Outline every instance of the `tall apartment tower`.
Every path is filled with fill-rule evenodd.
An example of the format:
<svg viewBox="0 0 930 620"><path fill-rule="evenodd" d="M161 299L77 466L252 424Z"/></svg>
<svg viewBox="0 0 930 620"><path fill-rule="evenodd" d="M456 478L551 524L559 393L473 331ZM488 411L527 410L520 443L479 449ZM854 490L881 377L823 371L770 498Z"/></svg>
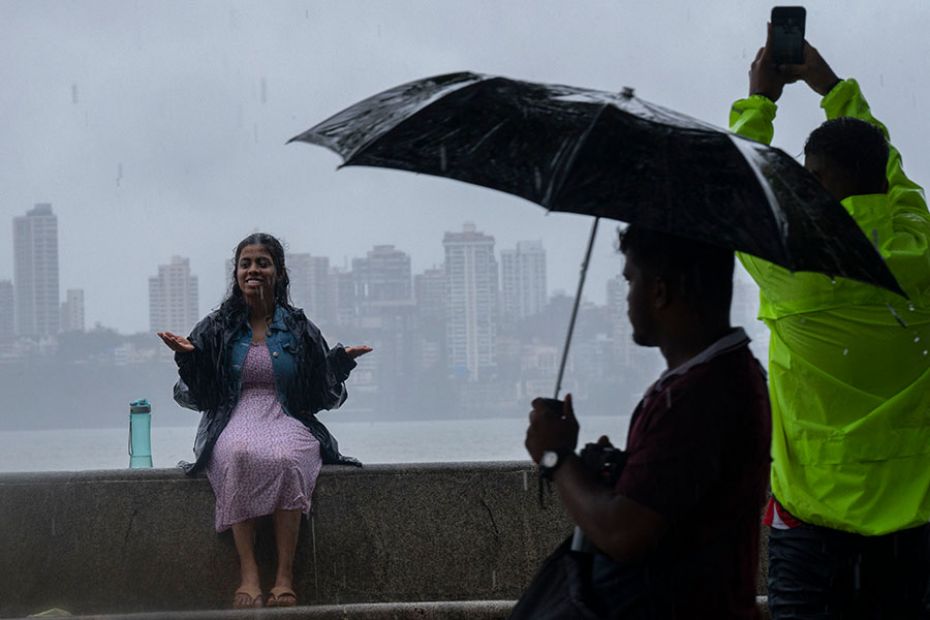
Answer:
<svg viewBox="0 0 930 620"><path fill-rule="evenodd" d="M434 368L438 373L446 367L446 281L445 272L442 267L434 267L414 276L415 315L417 319L415 364L418 372Z"/></svg>
<svg viewBox="0 0 930 620"><path fill-rule="evenodd" d="M546 254L541 241L522 241L517 243L516 249L501 251L501 286L502 316L509 320L520 320L539 313L544 309L547 299L546 264Z"/></svg>
<svg viewBox="0 0 930 620"><path fill-rule="evenodd" d="M451 370L455 376L473 381L482 380L496 371L495 347L497 331L499 286L498 281L498 265L494 255L494 237L478 232L473 224L466 223L462 232L447 232L444 237L446 286L447 322L447 353Z"/></svg>
<svg viewBox="0 0 930 620"><path fill-rule="evenodd" d="M330 283L332 295L330 302L330 316L335 319L336 324L345 326L354 324L358 318L358 302L356 290L355 275L353 271L332 267L330 271Z"/></svg>
<svg viewBox="0 0 930 620"><path fill-rule="evenodd" d="M332 299L334 295L332 278L330 276L330 262L328 257L315 256L305 253L287 254L286 263L290 281L290 292L293 304L302 309L313 322L319 325L328 324L336 318L332 311L333 303Z"/></svg>
<svg viewBox="0 0 930 620"><path fill-rule="evenodd" d="M16 308L16 334L27 337L43 337L56 335L59 330L59 269L57 216L53 213L51 203L38 203L23 216L14 217L13 224L14 258L14 281Z"/></svg>
<svg viewBox="0 0 930 620"><path fill-rule="evenodd" d="M417 307L417 313L421 320L436 321L443 322L446 318L446 279L445 270L441 267L434 267L414 276L414 295Z"/></svg>
<svg viewBox="0 0 930 620"><path fill-rule="evenodd" d="M366 257L354 259L352 265L359 300L372 303L390 301L413 301L411 266L410 256L392 245L376 245L372 250L368 251Z"/></svg>
<svg viewBox="0 0 930 620"><path fill-rule="evenodd" d="M418 405L415 376L415 335L417 324L415 313L416 308L412 290L411 258L407 254L391 245L377 245L367 252L365 257L353 259L352 269L359 328L371 345L383 354L363 361L372 377L379 411L402 411Z"/></svg>
<svg viewBox="0 0 930 620"><path fill-rule="evenodd" d="M12 282L8 280L2 280L0 283L0 343L12 341L16 335L14 315L15 311L14 296L14 287Z"/></svg>
<svg viewBox="0 0 930 620"><path fill-rule="evenodd" d="M198 281L196 276L191 275L189 259L173 256L169 264L158 266L158 275L149 279L150 331L169 331L182 335L187 335L199 319Z"/></svg>
<svg viewBox="0 0 930 620"><path fill-rule="evenodd" d="M83 289L68 289L66 292L66 301L62 303L61 310L61 332L70 332L74 331L83 332L85 328L84 293Z"/></svg>

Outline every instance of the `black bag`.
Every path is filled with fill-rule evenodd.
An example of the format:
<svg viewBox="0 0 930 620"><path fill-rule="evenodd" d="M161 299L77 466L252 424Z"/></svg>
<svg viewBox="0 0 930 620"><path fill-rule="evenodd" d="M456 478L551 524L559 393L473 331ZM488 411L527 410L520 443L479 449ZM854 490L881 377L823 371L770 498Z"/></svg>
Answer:
<svg viewBox="0 0 930 620"><path fill-rule="evenodd" d="M509 620L598 620L601 616L589 607L585 600L590 596L586 589L590 581L591 555L571 551L572 536L570 536L545 560L534 578L515 606Z"/></svg>
<svg viewBox="0 0 930 620"><path fill-rule="evenodd" d="M599 553L584 553L571 550L572 537L568 537L545 561L511 613L510 620L590 620L605 619L628 620L654 620L674 618L673 599L646 565L622 565Z"/></svg>
<svg viewBox="0 0 930 620"><path fill-rule="evenodd" d="M600 552L591 553L571 551L573 537L570 536L548 556L511 613L510 620L596 620L600 619L651 620L670 618L670 597L650 595L663 588L656 588L655 575L644 565L621 565ZM627 453L612 446L588 442L579 455L586 470L593 473L599 481L610 488L615 484L626 461ZM540 486L540 500L542 504L543 490Z"/></svg>

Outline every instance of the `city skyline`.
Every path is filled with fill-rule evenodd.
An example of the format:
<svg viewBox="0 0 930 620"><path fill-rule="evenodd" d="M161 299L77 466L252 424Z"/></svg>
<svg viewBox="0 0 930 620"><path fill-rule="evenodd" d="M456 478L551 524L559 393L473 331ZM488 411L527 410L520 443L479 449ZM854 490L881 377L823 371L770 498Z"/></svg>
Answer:
<svg viewBox="0 0 930 620"><path fill-rule="evenodd" d="M345 323L347 318L336 315L349 304L338 298L346 295L345 287L329 286L329 279L352 275L350 296L366 298L367 302L404 299L416 302L415 286L417 279L443 271L445 262L414 273L412 269L412 256L391 244L376 244L363 256L344 260L352 269L346 270L333 266L330 257L314 255L306 252L286 252L291 283L291 301L312 315L334 323ZM125 332L85 314L85 288L67 287L64 299L58 299L53 308L48 303L44 314L53 317L55 328L48 327L40 334L22 333L18 325L14 329L16 336L46 336L73 330L83 331L90 325L114 328L121 333L169 330L184 332L208 311L218 306L227 291L233 267L231 258L224 259L223 282L224 294L205 310L200 308L201 280L192 267L188 257L171 256L167 263L152 265L159 274L148 277L148 329ZM545 248L540 240L518 240L513 248L495 249L493 234L486 237L495 273L492 282L499 298L481 303L493 305L494 320L504 319L511 305L516 318L523 318L539 312L548 298ZM21 265L19 272L32 275L37 261L42 268L38 278L44 285L42 299L57 299L61 287L58 263L69 258L59 256L57 239L59 232L58 220L51 203L36 203L25 215L13 217L13 227L17 243L14 248L14 264ZM445 231L441 244L452 238L462 239L476 232L475 223L465 222L462 232ZM481 335L486 351L493 347L493 336L489 332ZM21 284L27 292L35 288L32 281L22 275ZM16 323L29 310L25 305L13 314ZM16 283L12 282L14 308L23 303L15 293ZM477 344L475 340L470 345L474 358ZM503 287L515 286L513 292Z"/></svg>
<svg viewBox="0 0 930 620"><path fill-rule="evenodd" d="M331 258L303 252L286 251L291 284L291 301L324 323L347 324L352 317L338 315L362 298L368 302L407 299L418 303L417 282L426 283L425 278L443 276L446 262L417 271L413 270L413 255L390 244L374 244L364 257L344 258L343 263L352 268L346 269L333 265ZM53 310L49 304L45 314L55 316L56 331L85 330L89 324L113 329L128 334L169 329L157 325L173 325L175 330L186 333L189 329L177 329L184 325L193 326L207 312L217 307L228 291L233 267L231 257L223 260L222 295L204 308L200 307L202 279L195 272L188 257L171 256L166 264L155 265L159 275L148 277L148 329L126 332L85 315L85 288L69 288ZM473 222L465 222L460 232L446 231L441 242L449 257L448 241L478 234L489 249L495 269L497 297L493 301L494 323L522 319L537 313L555 294L572 295L567 289L548 288L547 251L540 239L516 240L514 247L496 248L493 235L483 235ZM52 299L61 286L57 278L59 257L57 243L59 228L51 203L36 203L26 214L13 218L14 233L18 241L14 249L14 264L24 264L27 249L34 253L39 247L44 271L40 278L48 292L44 298ZM756 297L749 279L738 265L734 275L733 323L748 325L755 319ZM583 300L589 302L604 292L604 304L609 308L618 301L614 299L616 283L623 281L618 273L608 277L602 288L590 281L583 292ZM441 293L434 288L434 301L448 297L453 292L445 287ZM15 293L16 283L0 279L0 284L10 282L14 307L21 303ZM482 335L488 350L493 349L493 333ZM16 311L14 317L14 335L21 335ZM0 305L11 294L0 287ZM32 272L33 265L26 263L22 273ZM474 358L477 340L470 345ZM464 366L476 369L475 362L468 362ZM474 321L474 315L460 320ZM373 281L368 273L378 274ZM153 294L161 298L153 301Z"/></svg>

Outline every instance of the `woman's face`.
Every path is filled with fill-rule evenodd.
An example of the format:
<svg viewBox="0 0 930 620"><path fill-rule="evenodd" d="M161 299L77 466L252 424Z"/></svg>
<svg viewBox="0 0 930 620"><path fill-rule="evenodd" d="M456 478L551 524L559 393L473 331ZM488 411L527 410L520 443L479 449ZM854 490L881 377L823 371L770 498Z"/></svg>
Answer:
<svg viewBox="0 0 930 620"><path fill-rule="evenodd" d="M274 288L276 280L276 269L271 254L263 245L254 244L245 246L240 253L236 269L236 280L240 289L249 301L274 301Z"/></svg>

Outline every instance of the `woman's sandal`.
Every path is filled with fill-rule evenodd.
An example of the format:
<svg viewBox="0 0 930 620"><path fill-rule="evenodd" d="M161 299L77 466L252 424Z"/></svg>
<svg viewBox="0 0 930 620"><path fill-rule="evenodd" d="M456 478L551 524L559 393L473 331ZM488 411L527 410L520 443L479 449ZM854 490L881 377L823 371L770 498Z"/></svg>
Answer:
<svg viewBox="0 0 930 620"><path fill-rule="evenodd" d="M264 607L264 599L261 592L255 596L244 590L237 590L234 594L233 605L231 606L235 609L243 609L260 608Z"/></svg>
<svg viewBox="0 0 930 620"><path fill-rule="evenodd" d="M295 592L289 588L279 587L272 588L268 596L267 603L267 607L294 607L297 603L297 598Z"/></svg>

